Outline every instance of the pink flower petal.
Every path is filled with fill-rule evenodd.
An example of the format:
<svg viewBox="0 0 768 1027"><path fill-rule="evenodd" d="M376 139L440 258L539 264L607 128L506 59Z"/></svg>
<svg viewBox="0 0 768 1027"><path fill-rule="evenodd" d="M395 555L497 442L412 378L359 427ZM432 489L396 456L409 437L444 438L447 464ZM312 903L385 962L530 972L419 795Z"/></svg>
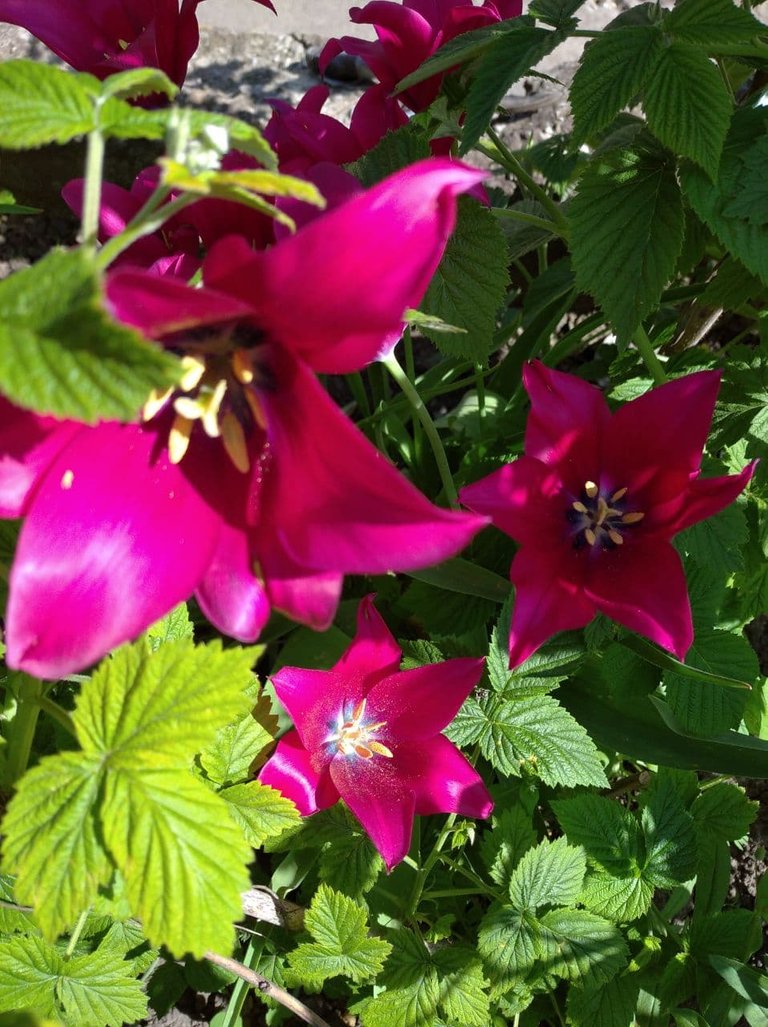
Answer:
<svg viewBox="0 0 768 1027"><path fill-rule="evenodd" d="M358 819L380 853L388 870L404 858L410 846L415 808L415 795L409 783L405 783L392 765L394 761L378 756L366 761L355 756L349 757L337 756L330 765L330 775L343 800Z"/></svg>
<svg viewBox="0 0 768 1027"><path fill-rule="evenodd" d="M525 454L549 465L556 465L571 490L577 495L586 480L598 480L601 464L602 438L610 419L607 403L599 389L573 376L548 368L538 360L524 366L523 380L531 400L531 410L527 422L525 438Z"/></svg>
<svg viewBox="0 0 768 1027"><path fill-rule="evenodd" d="M619 408L613 416L605 438L604 467L611 482L617 482L616 487L630 486L635 489L642 487L657 475L678 471L691 475L698 470L711 421L720 381L720 373L716 371L704 371L682 377L655 388Z"/></svg>
<svg viewBox="0 0 768 1027"><path fill-rule="evenodd" d="M336 732L338 724L351 716L363 696L356 681L331 671L284 667L271 677L277 696L290 715L305 747L313 754L322 753L329 762L337 748L326 744L330 736Z"/></svg>
<svg viewBox="0 0 768 1027"><path fill-rule="evenodd" d="M348 679L360 681L360 694L365 695L381 677L398 672L400 666L402 651L373 603L374 595L369 595L360 602L357 618L357 633L351 644L333 668L334 672Z"/></svg>
<svg viewBox="0 0 768 1027"><path fill-rule="evenodd" d="M291 731L281 738L274 753L259 772L258 779L261 783L276 789L295 804L302 816L308 816L335 803L340 798L326 770L318 774L313 767L309 754L302 745L297 731Z"/></svg>
<svg viewBox="0 0 768 1027"><path fill-rule="evenodd" d="M488 818L493 809L493 801L481 777L455 745L439 733L434 737L422 740L415 746L398 746L396 759L398 772L405 779L409 779L416 798L416 814L423 815L442 813L457 813L463 816L482 819Z"/></svg>
<svg viewBox="0 0 768 1027"><path fill-rule="evenodd" d="M695 479L689 483L679 515L670 527L670 534L675 534L719 512L735 500L746 487L755 472L758 461L752 461L737 475Z"/></svg>
<svg viewBox="0 0 768 1027"><path fill-rule="evenodd" d="M29 499L37 482L56 455L82 426L74 423L58 421L50 417L44 417L16 406L0 395L0 518L19 518L27 512Z"/></svg>
<svg viewBox="0 0 768 1027"><path fill-rule="evenodd" d="M462 705L479 681L483 671L484 659L460 658L391 674L373 686L368 696L368 709L373 719L386 721L386 737L399 741L417 741L419 745L438 734L453 720Z"/></svg>
<svg viewBox="0 0 768 1027"><path fill-rule="evenodd" d="M272 336L320 372L345 373L357 370L377 359L394 332L400 331L405 310L421 302L456 221L456 196L470 189L485 177L485 173L450 160L433 158L410 166L309 223L293 236L282 240L270 250L246 260L243 252L229 255L230 275L223 274L224 256L216 254L216 279L205 268L205 282L258 307L260 323Z"/></svg>
<svg viewBox="0 0 768 1027"><path fill-rule="evenodd" d="M429 566L457 553L487 521L482 517L448 511L432 505L408 482L337 408L306 366L283 361L275 374L281 386L274 392L264 391L260 396L267 413L270 440L274 459L264 493L264 519L274 525L285 546L299 565L311 570L341 573L375 573Z"/></svg>
<svg viewBox="0 0 768 1027"><path fill-rule="evenodd" d="M523 456L476 482L463 488L459 495L461 502L471 510L491 517L495 526L519 542L534 544L541 543L546 536L559 541L564 537L566 527L565 516L568 504L566 498L558 505L557 500L562 492L562 484L556 472L535 458Z"/></svg>
<svg viewBox="0 0 768 1027"><path fill-rule="evenodd" d="M244 530L222 522L216 549L195 594L206 617L222 632L242 642L253 642L258 638L270 615L270 605L263 584L254 576L247 537Z"/></svg>
<svg viewBox="0 0 768 1027"><path fill-rule="evenodd" d="M596 615L595 602L583 594L575 562L567 561L566 549L540 550L524 546L516 555L511 566L510 576L516 588L510 634L510 667L514 668L522 663L548 639L558 632L584 627Z"/></svg>
<svg viewBox="0 0 768 1027"><path fill-rule="evenodd" d="M288 552L273 528L263 521L256 532L256 547L260 571L263 576L269 599L273 608L284 613L292 619L320 631L328 630L337 610L343 583L343 574L331 571L314 572L298 564Z"/></svg>
<svg viewBox="0 0 768 1027"><path fill-rule="evenodd" d="M40 482L23 526L11 574L7 621L8 665L44 678L55 678L85 668L115 646L133 638L196 589L212 556L219 534L219 518L188 481L181 469L171 464L156 435L137 426L106 423L94 428L82 428L53 460Z"/></svg>
<svg viewBox="0 0 768 1027"><path fill-rule="evenodd" d="M636 541L614 550L601 553L593 563L585 588L585 594L600 611L630 629L649 638L682 660L693 642L693 628L685 578L680 557L670 544L662 541L647 543Z"/></svg>

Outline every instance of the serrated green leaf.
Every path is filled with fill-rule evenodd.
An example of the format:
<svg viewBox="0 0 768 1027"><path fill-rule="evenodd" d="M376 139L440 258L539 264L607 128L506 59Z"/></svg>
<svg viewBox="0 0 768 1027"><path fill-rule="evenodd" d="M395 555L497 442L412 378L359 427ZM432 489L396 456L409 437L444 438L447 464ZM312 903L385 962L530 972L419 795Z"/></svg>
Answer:
<svg viewBox="0 0 768 1027"><path fill-rule="evenodd" d="M571 86L570 97L574 120L573 141L581 142L601 131L638 95L649 78L662 47L663 35L657 26L632 26L604 32L586 46Z"/></svg>
<svg viewBox="0 0 768 1027"><path fill-rule="evenodd" d="M33 935L16 937L0 942L0 1010L34 1009L44 1015L56 1013L55 985L63 968L63 960L58 951L40 937Z"/></svg>
<svg viewBox="0 0 768 1027"><path fill-rule="evenodd" d="M699 834L695 892L695 907L696 915L705 917L721 911L726 901L731 876L730 857L730 845L715 835Z"/></svg>
<svg viewBox="0 0 768 1027"><path fill-rule="evenodd" d="M569 846L565 838L560 838L551 843L546 839L523 855L510 880L509 893L511 904L518 910L535 910L544 905L567 905L575 902L581 890L586 868L586 855L581 847Z"/></svg>
<svg viewBox="0 0 768 1027"><path fill-rule="evenodd" d="M305 916L305 927L315 940L310 943L301 943L287 958L295 977L310 984L319 985L329 978L342 975L358 982L374 977L382 970L383 964L393 946L380 939L368 937L366 912L356 902L321 883Z"/></svg>
<svg viewBox="0 0 768 1027"><path fill-rule="evenodd" d="M679 40L711 48L716 52L721 44L747 42L766 32L766 27L744 8L735 6L730 0L680 0L664 19L663 30Z"/></svg>
<svg viewBox="0 0 768 1027"><path fill-rule="evenodd" d="M590 863L617 877L636 874L642 864L644 853L640 827L634 816L621 805L601 796L583 794L572 798L556 801L551 805L567 837L572 843L583 846Z"/></svg>
<svg viewBox="0 0 768 1027"><path fill-rule="evenodd" d="M695 681L672 672L664 672L664 682L669 706L675 717L685 729L702 736L717 735L738 726L745 708L747 693L742 690L727 688L705 681ZM692 646L686 656L686 664L713 674L732 675L748 683L754 681L758 672L757 657L745 637L716 629L701 629L696 635Z"/></svg>
<svg viewBox="0 0 768 1027"><path fill-rule="evenodd" d="M736 841L746 835L758 812L759 804L749 799L742 787L730 782L717 782L702 790L691 807L691 812L697 829L702 836L707 835L714 836L725 841Z"/></svg>
<svg viewBox="0 0 768 1027"><path fill-rule="evenodd" d="M742 157L741 192L723 207L723 214L730 217L742 218L750 224L759 226L768 223L768 192L762 170L768 157L768 138L764 137L757 140Z"/></svg>
<svg viewBox="0 0 768 1027"><path fill-rule="evenodd" d="M618 923L628 923L647 913L651 905L654 889L650 883L641 877L635 876L614 876L601 869L588 871L580 899L585 907L592 912Z"/></svg>
<svg viewBox="0 0 768 1027"><path fill-rule="evenodd" d="M166 186L178 188L201 196L225 198L242 190L249 193L292 198L321 208L325 206L325 200L315 185L304 179L270 170L252 169L227 171L219 170L207 170L193 173L181 164L165 159L163 163L163 182Z"/></svg>
<svg viewBox="0 0 768 1027"><path fill-rule="evenodd" d="M639 982L636 974L626 974L617 977L603 985L598 987L569 988L567 1005L568 1021L576 1027L635 1027L635 1010L639 989Z"/></svg>
<svg viewBox="0 0 768 1027"><path fill-rule="evenodd" d="M63 753L45 758L21 778L17 791L9 805L3 823L4 838L3 851L5 868L18 874L15 889L17 901L35 906L39 926L51 939L73 925L79 914L91 904L99 886L110 879L112 867L100 841L95 813L102 778L98 756L86 757L79 753Z"/></svg>
<svg viewBox="0 0 768 1027"><path fill-rule="evenodd" d="M448 1022L458 1024L462 1027L487 1027L489 1020L489 1000L486 990L488 984L483 975L482 965L474 952L469 949L453 946L438 949L432 954L439 978L439 992L438 1007Z"/></svg>
<svg viewBox="0 0 768 1027"><path fill-rule="evenodd" d="M572 223L572 260L579 286L595 296L614 326L621 341L626 342L647 314L656 307L662 291L672 274L682 245L684 226L683 207L673 165L667 158L654 154L641 155L627 151L616 151L609 162L596 161L582 176L577 194L570 203L569 213Z"/></svg>
<svg viewBox="0 0 768 1027"><path fill-rule="evenodd" d="M691 919L689 937L690 951L696 960L708 966L711 955L722 956L742 960L747 958L760 942L761 938L758 915L747 909L739 908L717 913L706 918L696 918Z"/></svg>
<svg viewBox="0 0 768 1027"><path fill-rule="evenodd" d="M535 26L522 19L515 19L509 30L498 37L482 55L473 73L472 81L466 99L466 116L459 151L460 155L464 155L474 147L485 131L498 104L511 86L523 76L542 59L558 46L564 37L564 33Z"/></svg>
<svg viewBox="0 0 768 1027"><path fill-rule="evenodd" d="M585 910L569 909L556 909L548 912L541 918L542 942L550 972L573 982L593 985L608 982L627 964L628 951L624 938L616 927L605 920Z"/></svg>
<svg viewBox="0 0 768 1027"><path fill-rule="evenodd" d="M171 101L179 94L179 87L159 68L146 66L133 68L128 70L111 74L101 84L101 95L105 97L113 97L125 100L148 96L154 93L161 93Z"/></svg>
<svg viewBox="0 0 768 1027"><path fill-rule="evenodd" d="M220 786L239 783L248 779L252 765L256 759L273 741L273 736L249 713L220 729L211 745L205 748L199 755L200 763L207 777L216 784Z"/></svg>
<svg viewBox="0 0 768 1027"><path fill-rule="evenodd" d="M63 143L90 132L96 125L95 100L99 92L99 81L90 75L74 73L45 64L28 60L5 61L0 67L0 146L9 149L30 149L50 143Z"/></svg>
<svg viewBox="0 0 768 1027"><path fill-rule="evenodd" d="M412 119L408 124L394 131L387 132L379 142L359 159L351 164L346 165L346 169L362 182L364 186L368 188L376 184L388 175L430 156L429 137L426 129Z"/></svg>
<svg viewBox="0 0 768 1027"><path fill-rule="evenodd" d="M641 814L641 824L644 836L646 853L642 875L655 887L669 889L692 878L696 870L696 835L692 816L686 809L672 781L667 777L657 776L645 797L646 801Z"/></svg>
<svg viewBox="0 0 768 1027"><path fill-rule="evenodd" d="M537 200L525 199L501 208L492 208L492 212L499 220L500 226L504 234L510 261L517 259L551 240L554 236L553 232L535 224L528 223L514 216L519 213L536 217L545 221L550 217L547 211ZM509 214L503 212L508 210Z"/></svg>
<svg viewBox="0 0 768 1027"><path fill-rule="evenodd" d="M572 17L586 0L532 0L528 7L528 13L537 19L558 28L563 28L568 26Z"/></svg>
<svg viewBox="0 0 768 1027"><path fill-rule="evenodd" d="M445 355L464 357L482 363L493 348L496 317L502 303L508 283L507 252L503 234L494 216L471 197L460 197L457 224L421 305L422 311L466 330L466 334L448 334L425 328L425 332Z"/></svg>
<svg viewBox="0 0 768 1027"><path fill-rule="evenodd" d="M323 882L353 898L358 898L372 888L384 867L382 858L359 823L341 803L326 812L326 829L322 835L324 842L319 864L319 876Z"/></svg>
<svg viewBox="0 0 768 1027"><path fill-rule="evenodd" d="M715 515L699 522L680 534L676 541L697 563L717 570L722 577L726 577L733 571L741 569L744 563L741 548L747 540L748 532L744 510L738 505L733 503Z"/></svg>
<svg viewBox="0 0 768 1027"><path fill-rule="evenodd" d="M95 951L66 961L57 984L57 995L66 1018L72 1023L86 1027L122 1027L127 1023L134 1022L147 1015L147 1000L140 981L134 976L131 962L125 960L105 943Z"/></svg>
<svg viewBox="0 0 768 1027"><path fill-rule="evenodd" d="M189 951L199 957L209 950L231 952L235 937L233 924L241 915L240 893L248 888L246 865L251 851L236 823L227 814L227 803L184 770L125 765L119 772L106 777L102 813L102 828L106 846L124 876L131 907L141 917L147 938L154 944L164 944L177 956Z"/></svg>
<svg viewBox="0 0 768 1027"><path fill-rule="evenodd" d="M508 700L492 695L481 701L470 696L447 732L460 746L479 742L483 754L499 772L505 775L519 776L523 763L547 784L573 786L580 784L604 787L606 781L596 748L584 729L550 696L539 693Z"/></svg>
<svg viewBox="0 0 768 1027"><path fill-rule="evenodd" d="M176 378L178 362L160 348L144 340L136 331L111 319L102 304L100 280L88 254L81 249L53 250L35 265L11 275L0 283L0 376L4 393L17 404L41 412L92 423L102 419L133 420L152 389L168 387Z"/></svg>
<svg viewBox="0 0 768 1027"><path fill-rule="evenodd" d="M225 788L219 793L227 802L230 813L242 829L249 843L256 848L261 847L267 839L277 837L300 822L300 816L293 802L274 789L257 781L235 784Z"/></svg>
<svg viewBox="0 0 768 1027"><path fill-rule="evenodd" d="M650 78L646 87L643 104L650 129L662 143L674 152L693 161L715 180L732 113L732 102L727 89L717 69L703 52L683 43L673 43L662 49L658 55Z"/></svg>
<svg viewBox="0 0 768 1027"><path fill-rule="evenodd" d="M492 907L481 923L478 933L478 950L486 966L495 978L502 980L513 978L524 979L534 966L540 953L540 939L541 931L538 920L533 916L508 907Z"/></svg>
<svg viewBox="0 0 768 1027"><path fill-rule="evenodd" d="M492 879L503 888L507 889L513 871L523 854L536 843L536 835L529 814L518 804L509 809L505 809L495 816L492 830L483 832L480 843L480 853Z"/></svg>
<svg viewBox="0 0 768 1027"><path fill-rule="evenodd" d="M150 647L153 651L168 642L193 638L193 627L186 603L181 603L165 616L147 629L147 635Z"/></svg>
<svg viewBox="0 0 768 1027"><path fill-rule="evenodd" d="M130 771L136 759L144 755L160 765L181 764L213 738L215 732L248 709L249 701L244 691L251 679L252 650L238 647L223 649L219 640L197 647L188 640L171 641L153 653L143 642L121 647L110 659L101 663L80 696L73 717L84 752L108 754L111 766Z"/></svg>
<svg viewBox="0 0 768 1027"><path fill-rule="evenodd" d="M495 40L509 30L510 25L502 26L495 24L463 33L444 44L415 70L400 81L394 91L395 95L407 90L412 86L432 76L458 66L477 57L490 47Z"/></svg>

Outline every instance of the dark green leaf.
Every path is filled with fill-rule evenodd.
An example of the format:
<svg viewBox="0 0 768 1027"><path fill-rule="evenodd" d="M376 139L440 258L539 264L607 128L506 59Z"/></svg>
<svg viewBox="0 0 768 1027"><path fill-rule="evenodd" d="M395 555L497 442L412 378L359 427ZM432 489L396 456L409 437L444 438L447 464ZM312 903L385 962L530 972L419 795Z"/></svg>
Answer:
<svg viewBox="0 0 768 1027"><path fill-rule="evenodd" d="M768 31L767 27L756 19L744 8L735 6L730 0L679 0L674 9L665 17L663 25L664 31L680 40L709 48L716 52L721 44L747 42Z"/></svg>
<svg viewBox="0 0 768 1027"><path fill-rule="evenodd" d="M346 166L348 171L355 175L365 187L371 187L390 174L431 155L428 132L413 119L408 124L394 131L387 132L381 140L358 160Z"/></svg>

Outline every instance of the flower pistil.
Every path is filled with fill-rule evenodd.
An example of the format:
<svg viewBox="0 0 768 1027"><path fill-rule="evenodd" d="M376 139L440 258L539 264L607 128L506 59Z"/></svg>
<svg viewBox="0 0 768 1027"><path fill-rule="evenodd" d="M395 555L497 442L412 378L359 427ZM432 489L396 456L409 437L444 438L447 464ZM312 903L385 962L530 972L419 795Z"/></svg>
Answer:
<svg viewBox="0 0 768 1027"><path fill-rule="evenodd" d="M348 719L344 717L343 712L339 717L338 730L327 738L326 743L335 743L338 752L343 755L348 756L356 755L366 760L370 759L376 754L389 758L393 758L393 752L375 738L376 733L386 726L386 721L364 724L364 718L367 699L363 698L357 705Z"/></svg>

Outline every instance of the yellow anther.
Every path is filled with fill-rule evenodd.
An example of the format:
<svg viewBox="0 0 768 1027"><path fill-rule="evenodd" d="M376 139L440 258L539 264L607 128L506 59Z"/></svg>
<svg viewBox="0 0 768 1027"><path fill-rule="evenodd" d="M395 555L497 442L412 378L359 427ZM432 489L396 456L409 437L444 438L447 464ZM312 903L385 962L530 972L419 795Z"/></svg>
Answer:
<svg viewBox="0 0 768 1027"><path fill-rule="evenodd" d="M225 379L221 379L210 394L201 398L203 402L202 424L207 435L211 438L218 438L220 434L219 421L219 413L227 388L227 383Z"/></svg>
<svg viewBox="0 0 768 1027"><path fill-rule="evenodd" d="M367 700L364 698L359 701L352 714L352 721L356 722L360 720L364 714L365 709Z"/></svg>
<svg viewBox="0 0 768 1027"><path fill-rule="evenodd" d="M171 463L176 464L180 463L187 451L194 422L182 416L177 415L170 430L168 440L168 450Z"/></svg>
<svg viewBox="0 0 768 1027"><path fill-rule="evenodd" d="M613 529L608 530L608 536L611 541L617 546L622 545L624 540L620 533Z"/></svg>
<svg viewBox="0 0 768 1027"><path fill-rule="evenodd" d="M576 501L572 503L572 508L579 513L584 514L588 513L588 510L584 503Z"/></svg>
<svg viewBox="0 0 768 1027"><path fill-rule="evenodd" d="M250 468L250 463L244 431L240 423L233 413L227 412L221 420L220 425L222 442L227 453L235 467L242 473L247 473Z"/></svg>
<svg viewBox="0 0 768 1027"><path fill-rule="evenodd" d="M368 742L368 744L371 751L387 758L393 758L393 754L391 750L381 743L374 740Z"/></svg>
<svg viewBox="0 0 768 1027"><path fill-rule="evenodd" d="M609 507L605 500L601 496L598 500L596 526L601 526L605 520L609 512Z"/></svg>
<svg viewBox="0 0 768 1027"><path fill-rule="evenodd" d="M181 362L183 373L179 385L182 391L188 392L197 387L201 380L206 368L205 362L195 357L187 355L181 358Z"/></svg>
<svg viewBox="0 0 768 1027"><path fill-rule="evenodd" d="M629 525L637 523L645 517L645 512L632 512L622 515L622 523Z"/></svg>
<svg viewBox="0 0 768 1027"><path fill-rule="evenodd" d="M173 392L172 387L162 391L155 389L151 391L142 409L141 418L144 421L149 421L163 408Z"/></svg>
<svg viewBox="0 0 768 1027"><path fill-rule="evenodd" d="M246 388L243 391L256 424L266 433L268 424L267 419L258 397L252 389Z"/></svg>
<svg viewBox="0 0 768 1027"><path fill-rule="evenodd" d="M362 743L353 743L354 752L360 757L364 759L371 759L374 753L373 753L372 749Z"/></svg>
<svg viewBox="0 0 768 1027"><path fill-rule="evenodd" d="M610 498L612 502L617 502L621 500L626 494L628 490L625 486L624 488L621 488L612 494Z"/></svg>
<svg viewBox="0 0 768 1027"><path fill-rule="evenodd" d="M596 542L596 535L594 531L590 528L586 528L584 531L585 538L590 546L594 546Z"/></svg>
<svg viewBox="0 0 768 1027"><path fill-rule="evenodd" d="M175 399L173 405L174 409L178 415L191 421L197 420L201 418L203 414L203 408L200 401L187 396L180 396Z"/></svg>
<svg viewBox="0 0 768 1027"><path fill-rule="evenodd" d="M584 489L586 493L589 498L595 498L597 495L599 490L598 485L594 482L588 479L585 483Z"/></svg>
<svg viewBox="0 0 768 1027"><path fill-rule="evenodd" d="M232 368L236 378L242 384L250 384L254 379L254 374L250 358L244 350L239 349L234 351L232 358Z"/></svg>

